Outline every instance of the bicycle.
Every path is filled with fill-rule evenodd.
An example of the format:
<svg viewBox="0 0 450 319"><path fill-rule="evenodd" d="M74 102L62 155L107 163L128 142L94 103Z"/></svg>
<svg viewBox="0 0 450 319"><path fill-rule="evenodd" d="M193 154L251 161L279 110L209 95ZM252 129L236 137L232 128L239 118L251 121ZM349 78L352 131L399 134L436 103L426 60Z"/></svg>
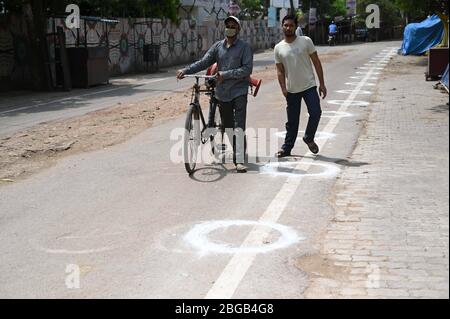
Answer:
<svg viewBox="0 0 450 319"><path fill-rule="evenodd" d="M220 114L220 105L215 95L216 79L216 75L185 75L184 78L195 78L196 81L192 90L191 102L187 114L185 125L184 142L183 151L186 171L191 175L194 173L197 163L198 152L201 145L205 145L209 141L211 144L212 155L216 155L223 150L223 142L225 130ZM206 123L200 103L200 94L203 93L210 97L209 102L209 110L208 123ZM206 89L202 89L200 85L200 79L205 79ZM218 138L220 142L216 144ZM219 106L219 112L216 111Z"/></svg>

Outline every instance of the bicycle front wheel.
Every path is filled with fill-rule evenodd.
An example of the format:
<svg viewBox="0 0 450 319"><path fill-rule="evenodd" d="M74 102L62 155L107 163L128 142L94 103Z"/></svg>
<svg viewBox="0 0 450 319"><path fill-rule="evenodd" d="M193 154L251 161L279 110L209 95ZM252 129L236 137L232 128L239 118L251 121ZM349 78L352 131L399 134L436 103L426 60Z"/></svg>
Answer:
<svg viewBox="0 0 450 319"><path fill-rule="evenodd" d="M198 108L196 105L192 104L188 111L186 120L185 125L184 146L183 150L184 154L184 159L186 171L191 175L195 171L199 149L201 142L201 135L200 116Z"/></svg>
<svg viewBox="0 0 450 319"><path fill-rule="evenodd" d="M217 102L213 102L211 109L212 115L210 116L214 119L210 129L211 136L210 137L212 154L216 156L223 154L224 150L224 144L223 146L224 138L224 127L222 121L220 110L220 106Z"/></svg>

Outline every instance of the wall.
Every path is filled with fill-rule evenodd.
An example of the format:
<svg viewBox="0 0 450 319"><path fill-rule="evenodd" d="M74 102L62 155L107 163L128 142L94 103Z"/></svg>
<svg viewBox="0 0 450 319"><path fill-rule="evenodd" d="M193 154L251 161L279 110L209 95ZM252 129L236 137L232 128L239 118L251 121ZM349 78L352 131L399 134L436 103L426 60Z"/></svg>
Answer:
<svg viewBox="0 0 450 319"><path fill-rule="evenodd" d="M31 87L31 78L29 62L29 57L30 51L27 40L27 29L23 18L16 16L10 16L0 15L0 91L4 91L12 88L18 86L25 88Z"/></svg>
<svg viewBox="0 0 450 319"><path fill-rule="evenodd" d="M202 56L214 42L224 38L224 25L222 20L208 21L201 25L193 25L191 20L181 20L180 24L176 25L167 20L126 19L120 17L118 25L109 25L99 22L82 22L79 29L65 29L64 19L49 19L48 24L48 33L54 32L58 26L62 26L65 31L67 47L82 45L87 41L88 46L108 45L110 50L109 59L110 72L111 76L115 76L138 72L144 72L148 71L148 66L143 60L143 48L145 44L160 44L159 67L188 64ZM26 88L30 80L28 61L27 57L30 53L26 41L26 30L23 20L19 17L9 17L5 21L0 20L0 78L3 90L7 83ZM281 30L277 28L267 28L267 21L242 21L241 38L251 44L255 51L270 48L281 39ZM51 55L48 59L51 63L55 62L55 50L56 42L54 36L48 35L48 39ZM55 77L55 68L53 64L52 72Z"/></svg>

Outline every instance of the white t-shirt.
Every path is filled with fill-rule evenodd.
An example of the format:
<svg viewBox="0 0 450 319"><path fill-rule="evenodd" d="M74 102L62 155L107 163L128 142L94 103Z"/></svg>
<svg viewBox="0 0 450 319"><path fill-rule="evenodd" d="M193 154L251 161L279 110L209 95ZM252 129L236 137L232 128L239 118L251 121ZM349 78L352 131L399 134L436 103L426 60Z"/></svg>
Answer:
<svg viewBox="0 0 450 319"><path fill-rule="evenodd" d="M283 64L286 76L286 85L289 93L297 93L305 91L317 85L310 55L317 51L316 50L313 41L308 37L302 36L297 38L293 43L288 43L284 40L279 43L275 46L275 64Z"/></svg>

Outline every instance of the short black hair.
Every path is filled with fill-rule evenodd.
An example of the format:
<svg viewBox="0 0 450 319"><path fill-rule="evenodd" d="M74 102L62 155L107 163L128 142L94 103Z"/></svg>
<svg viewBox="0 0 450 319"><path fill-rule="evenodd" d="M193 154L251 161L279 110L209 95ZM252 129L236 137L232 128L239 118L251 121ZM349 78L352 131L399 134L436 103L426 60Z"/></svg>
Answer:
<svg viewBox="0 0 450 319"><path fill-rule="evenodd" d="M297 17L293 15L286 15L282 20L282 25L284 25L285 21L288 20L293 20L296 26L297 25L298 25Z"/></svg>

